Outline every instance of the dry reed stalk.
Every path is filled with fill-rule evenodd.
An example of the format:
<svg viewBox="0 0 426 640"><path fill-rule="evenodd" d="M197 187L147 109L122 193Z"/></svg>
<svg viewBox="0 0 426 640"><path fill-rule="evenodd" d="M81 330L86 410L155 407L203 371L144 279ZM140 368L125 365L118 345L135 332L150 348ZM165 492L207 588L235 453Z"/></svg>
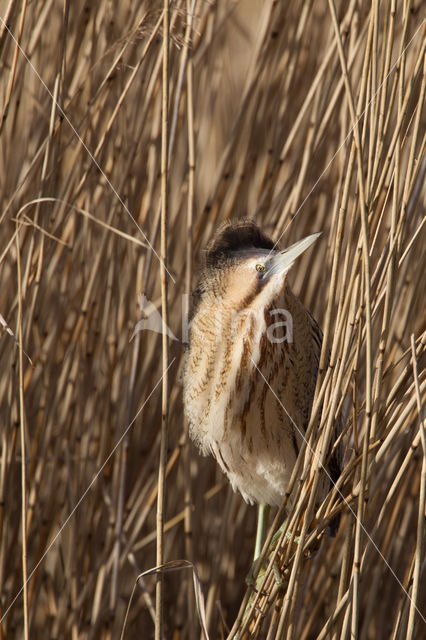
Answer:
<svg viewBox="0 0 426 640"><path fill-rule="evenodd" d="M188 198L186 222L187 231L185 261L186 266L185 275L185 293L189 294L192 288L193 276L193 230L194 208L195 178L195 145L194 122L193 89L193 63L192 58L193 36L193 19L196 8L196 0L187 0L186 7L188 15L185 36L185 51L188 58L186 69L187 97L187 124L188 146ZM193 527L193 500L191 486L191 451L188 430L186 424L186 439L183 462L186 473L184 499L185 508L184 513L185 556L190 562L194 562ZM189 628L188 634L189 640L195 640L198 630L192 615L195 605L191 580L188 575L186 586Z"/></svg>
<svg viewBox="0 0 426 640"><path fill-rule="evenodd" d="M22 323L22 280L20 254L19 239L19 230L17 225L16 243L17 255L18 307L18 331L19 353L19 407L21 470L21 522L22 530L21 534L22 544L22 567L23 601L24 635L25 640L29 640L29 620L28 597L28 570L27 537L28 506L27 495L27 453L26 440L23 374L23 353L22 342L23 338Z"/></svg>
<svg viewBox="0 0 426 640"><path fill-rule="evenodd" d="M163 36L162 93L162 121L161 144L161 263L160 267L161 289L162 335L162 398L160 454L158 478L157 517L156 559L157 566L163 565L165 556L164 549L164 519L166 491L165 486L165 476L167 460L169 393L168 370L169 366L168 329L167 264L168 197L169 119L169 0L164 0L163 13ZM162 640L163 634L164 584L163 575L161 572L156 579L156 605L155 636L156 640Z"/></svg>

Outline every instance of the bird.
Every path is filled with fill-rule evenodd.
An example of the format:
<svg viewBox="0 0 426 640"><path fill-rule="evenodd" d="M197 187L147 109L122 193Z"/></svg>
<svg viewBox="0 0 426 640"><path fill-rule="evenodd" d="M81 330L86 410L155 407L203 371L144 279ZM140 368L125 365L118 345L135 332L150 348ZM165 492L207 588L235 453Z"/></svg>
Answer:
<svg viewBox="0 0 426 640"><path fill-rule="evenodd" d="M284 250L278 249L272 239L251 219L244 218L226 222L220 226L204 251L189 326L189 336L183 379L183 402L190 435L201 454L214 456L235 491L239 492L246 502L279 507L287 490L309 421L313 402L322 344L322 333L318 323L291 289L287 276L298 257L318 239L320 233L311 234Z"/></svg>

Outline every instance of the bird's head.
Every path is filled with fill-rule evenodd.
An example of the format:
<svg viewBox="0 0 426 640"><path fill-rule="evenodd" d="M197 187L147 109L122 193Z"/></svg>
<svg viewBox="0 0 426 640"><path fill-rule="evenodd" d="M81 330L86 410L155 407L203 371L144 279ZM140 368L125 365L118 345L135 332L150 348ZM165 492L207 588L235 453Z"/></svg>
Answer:
<svg viewBox="0 0 426 640"><path fill-rule="evenodd" d="M236 313L245 309L263 310L269 307L285 288L286 275L296 260L318 237L319 232L308 236L282 251L276 248L272 240L262 232L252 220L242 219L222 226L207 247L198 292L200 302L207 297L211 303L215 299L217 304Z"/></svg>

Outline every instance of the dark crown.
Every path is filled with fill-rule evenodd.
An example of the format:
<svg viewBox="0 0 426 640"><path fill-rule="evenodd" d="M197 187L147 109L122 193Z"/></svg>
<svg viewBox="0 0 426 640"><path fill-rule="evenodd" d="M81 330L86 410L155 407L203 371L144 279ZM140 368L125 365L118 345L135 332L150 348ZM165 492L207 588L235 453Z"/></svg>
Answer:
<svg viewBox="0 0 426 640"><path fill-rule="evenodd" d="M261 231L254 221L245 218L234 221L227 221L222 225L206 248L205 257L205 265L208 267L213 267L219 262L226 258L233 252L256 248L272 250L275 246L272 240Z"/></svg>

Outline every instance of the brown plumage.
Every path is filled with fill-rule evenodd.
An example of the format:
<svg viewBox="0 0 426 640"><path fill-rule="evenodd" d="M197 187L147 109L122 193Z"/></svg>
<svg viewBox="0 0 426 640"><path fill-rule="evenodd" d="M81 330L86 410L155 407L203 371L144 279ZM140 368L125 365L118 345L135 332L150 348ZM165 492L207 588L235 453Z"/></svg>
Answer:
<svg viewBox="0 0 426 640"><path fill-rule="evenodd" d="M279 506L286 491L309 419L315 387L322 341L322 333L317 323L290 289L287 280L287 273L294 261L320 234L312 235L282 252L274 248L274 243L251 221L246 219L223 225L207 247L200 276L190 328L189 346L184 377L184 403L191 436L203 454L213 454L234 488L239 491L246 501Z"/></svg>

